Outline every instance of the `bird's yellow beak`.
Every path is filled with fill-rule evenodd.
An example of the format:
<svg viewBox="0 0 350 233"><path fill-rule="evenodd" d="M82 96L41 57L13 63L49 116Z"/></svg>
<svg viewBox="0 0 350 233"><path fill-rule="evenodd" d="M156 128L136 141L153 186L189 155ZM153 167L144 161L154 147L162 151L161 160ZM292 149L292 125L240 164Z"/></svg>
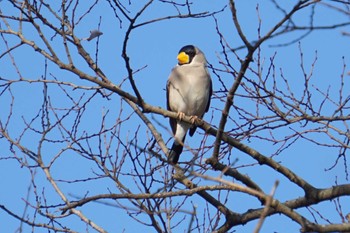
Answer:
<svg viewBox="0 0 350 233"><path fill-rule="evenodd" d="M180 52L177 57L179 64L185 64L189 63L189 56L184 52Z"/></svg>

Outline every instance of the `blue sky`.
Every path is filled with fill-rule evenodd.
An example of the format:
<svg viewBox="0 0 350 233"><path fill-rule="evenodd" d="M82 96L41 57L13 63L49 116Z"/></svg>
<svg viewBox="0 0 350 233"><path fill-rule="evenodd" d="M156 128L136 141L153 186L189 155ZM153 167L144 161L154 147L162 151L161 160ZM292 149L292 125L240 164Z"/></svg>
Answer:
<svg viewBox="0 0 350 233"><path fill-rule="evenodd" d="M220 42L220 38L216 32L214 17L194 19L176 19L166 20L135 29L131 34L128 47L128 54L134 71L141 69L134 77L137 85L145 101L155 106L166 107L165 86L169 72L176 63L176 54L183 45L194 44L203 50L206 55L208 62L219 68L224 68L218 61L223 58ZM300 47L303 52L303 62L307 73L311 71L311 66L317 57L311 81L315 107L322 102L322 95L316 92L314 86L323 91L330 90L330 96L337 98L344 62L348 64L349 37L341 36L341 32L350 30L346 27L329 31L315 31L297 43L281 47L275 45L287 43L299 37L303 32L290 33L268 41L261 46L261 54L265 75L271 58L275 55L274 62L277 76L284 75L288 80L295 94L300 96L302 88L302 78ZM121 25L116 19L107 2L99 2L98 6L78 24L74 31L81 38L89 36L89 31L97 28L101 17L101 30L104 34L100 37L98 63L109 79L117 85L122 83L127 74L121 54L122 44L127 26L127 21L123 17ZM318 147L306 140L300 140L274 158L318 188L330 187L336 183L347 183L342 162L338 163L333 170L325 172L334 162L338 153L337 148ZM1 186L7 189L0 193L1 204L22 215L27 191L32 175L34 175L38 193L45 193L48 203L61 203L59 198L47 181L40 169L36 170L37 174L30 174L28 170L20 167L16 159L3 159L12 156L8 143L0 138L0 148L4 148L0 153L0 166ZM98 131L103 114L107 114L107 122L110 126L114 124L121 109L125 110L120 119L127 119L130 115L130 121L121 127L121 135L127 139L132 138L136 129L142 124L136 115L131 113L131 109L116 96L112 94L110 101L97 95L88 105L81 122L79 134ZM233 148L231 156L239 159L236 165L240 172L248 175L269 194L275 180L280 180L275 197L281 201L302 196L302 190L268 167L256 165L253 159ZM30 120L37 114L42 104L42 83L19 83L12 86L12 92L15 97L14 114L8 128L14 138L18 138L24 126L23 119ZM256 40L258 36L257 28L258 23L257 8L261 19L261 34L263 35L284 16L276 10L270 1L237 1L238 16L244 32L250 41ZM127 215L124 210L92 202L81 210L109 232L131 232L151 230L138 223ZM52 168L52 174L59 180L74 180L87 178L99 169L94 163L72 153L63 153ZM44 75L45 60L30 48L23 46L13 52L20 71L27 79L37 79ZM94 181L75 184L59 182L60 187L69 195L84 196L117 190L111 180L99 179ZM239 47L242 43L234 27L229 9L215 15L220 31L232 48ZM276 215L266 220L262 232L298 232L299 226L287 218ZM346 22L348 18L335 11L320 6L315 8L315 25L330 25L334 23ZM227 206L240 214L250 208L259 208L260 204L255 199L243 194L233 193ZM140 18L138 23L159 17L177 14L176 9L168 5L155 2ZM48 62L48 79L56 78L81 85L92 85ZM71 106L72 102L59 87L50 84L49 88L52 105L61 108ZM223 9L229 1L219 1L194 1L192 12L217 11ZM278 146L255 138L243 142L267 156L272 155ZM19 225L17 220L0 211L0 232L15 232ZM0 77L14 79L18 77L9 57L5 56L0 61ZM315 207L318 211L331 210L324 215L335 223L342 222L332 202L325 202ZM217 126L220 119L220 112L216 110L224 106L222 102L214 98L210 110L204 119L209 121L213 115L212 124ZM7 93L0 97L0 104L4 106L0 114L1 122L6 121L9 113L11 95ZM44 148L46 158L49 162L62 148L63 144L46 144ZM35 152L40 135L26 133L23 137L23 143ZM78 232L86 232L86 226L76 217L72 216L63 221ZM304 9L295 15L295 21L301 25L308 25L310 9ZM198 211L202 211L206 203L196 195L189 197L185 209L191 209L191 203L198 206ZM248 98L236 97L234 103L252 112L256 108ZM95 93L91 91L75 90L70 93L77 101L80 97L85 101ZM187 137L187 143L195 148L204 136L199 129L193 138ZM82 43L93 58L96 50L96 40ZM256 220L242 227L232 228L238 232L251 232L256 224ZM143 5L144 1L134 1L128 8L132 16ZM53 38L52 43L56 46L59 56L64 57L64 52L61 40ZM79 68L92 74L75 52L73 58ZM37 41L38 37L29 26L23 31L28 38ZM0 1L0 8L5 13L13 11L7 1ZM349 198L341 198L344 213L350 212ZM291 132L290 127L274 132L275 136L282 137ZM221 88L218 78L212 74L214 92ZM232 76L222 74L223 80L228 87L233 83ZM166 141L170 138L169 131L157 126ZM240 65L234 55L229 54L231 61L236 70ZM155 115L154 117L163 125L168 125L168 119ZM323 111L324 115L331 114L334 108L331 103ZM141 130L145 133L143 145L151 134L141 125ZM191 154L185 152L179 160L190 161ZM65 119L68 126L72 126L75 114ZM239 119L237 112L231 108L230 116L235 119ZM345 79L344 93L349 90L348 75ZM316 133L313 137L323 141L329 139ZM303 209L299 211L313 221L307 210ZM132 171L133 167L126 163L124 172ZM35 203L32 186L29 200ZM123 86L126 90L132 92L129 84L125 82ZM4 42L0 41L0 53L4 52ZM235 127L230 121L225 130L229 130ZM238 94L245 95L244 90L239 87ZM256 61L251 64L252 69L256 69L257 65ZM137 188L130 179L131 186L136 192ZM241 49L238 54L242 56L247 52ZM32 229L25 225L24 232L28 232ZM284 7L289 10L292 6L286 3ZM209 136L208 145L213 142L213 138ZM184 231L186 223L178 228ZM37 228L34 232L47 232ZM253 79L252 71L246 74ZM40 120L33 125L39 128ZM17 43L16 39L10 39L11 43ZM56 137L57 131L49 136ZM211 155L207 153L203 156L207 158ZM262 137L269 132L263 131ZM89 227L87 232L94 232ZM219 174L207 172L214 176ZM120 202L129 205L127 201Z"/></svg>

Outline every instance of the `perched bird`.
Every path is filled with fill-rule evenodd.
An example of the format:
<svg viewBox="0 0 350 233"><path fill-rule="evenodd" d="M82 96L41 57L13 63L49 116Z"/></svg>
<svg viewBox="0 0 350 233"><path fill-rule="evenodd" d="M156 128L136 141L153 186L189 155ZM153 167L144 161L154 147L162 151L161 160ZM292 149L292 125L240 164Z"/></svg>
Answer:
<svg viewBox="0 0 350 233"><path fill-rule="evenodd" d="M192 137L197 127L181 121L184 115L191 116L194 124L195 118L202 118L204 114L209 109L212 92L212 82L208 71L206 67L207 63L205 56L201 50L192 45L187 45L180 49L177 58L179 63L172 69L167 82L167 109L178 113L178 120L170 118L170 125L175 138L174 142L168 156L168 161L173 164L177 163L182 152L187 130Z"/></svg>

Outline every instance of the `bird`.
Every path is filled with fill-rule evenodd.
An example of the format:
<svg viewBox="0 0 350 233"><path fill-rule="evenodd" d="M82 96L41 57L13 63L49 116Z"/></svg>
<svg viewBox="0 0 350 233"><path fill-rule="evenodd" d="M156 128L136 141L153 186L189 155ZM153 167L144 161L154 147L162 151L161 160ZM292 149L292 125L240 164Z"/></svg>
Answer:
<svg viewBox="0 0 350 233"><path fill-rule="evenodd" d="M187 132L189 131L189 135L192 137L196 130L196 126L190 124L185 122L181 121L185 115L190 116L193 124L197 118L203 118L204 114L209 110L212 92L212 81L207 68L207 61L203 52L197 47L193 45L186 45L180 49L177 57L178 63L172 70L169 76L166 87L167 107L169 111L177 112L177 119L169 118L170 124L174 137L174 141L168 155L168 162L172 164L177 164L182 151Z"/></svg>

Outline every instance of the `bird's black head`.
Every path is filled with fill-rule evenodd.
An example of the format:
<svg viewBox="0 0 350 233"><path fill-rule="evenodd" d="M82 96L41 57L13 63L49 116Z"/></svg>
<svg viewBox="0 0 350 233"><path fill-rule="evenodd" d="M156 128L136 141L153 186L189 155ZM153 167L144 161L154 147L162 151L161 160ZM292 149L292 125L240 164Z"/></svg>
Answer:
<svg viewBox="0 0 350 233"><path fill-rule="evenodd" d="M193 58L195 56L196 52L195 46L191 45L187 45L183 47L182 47L179 52L179 53L184 52L188 55Z"/></svg>
<svg viewBox="0 0 350 233"><path fill-rule="evenodd" d="M177 57L179 65L187 64L191 63L192 60L196 54L196 50L195 46L191 45L187 45L183 47L182 47L179 52Z"/></svg>

